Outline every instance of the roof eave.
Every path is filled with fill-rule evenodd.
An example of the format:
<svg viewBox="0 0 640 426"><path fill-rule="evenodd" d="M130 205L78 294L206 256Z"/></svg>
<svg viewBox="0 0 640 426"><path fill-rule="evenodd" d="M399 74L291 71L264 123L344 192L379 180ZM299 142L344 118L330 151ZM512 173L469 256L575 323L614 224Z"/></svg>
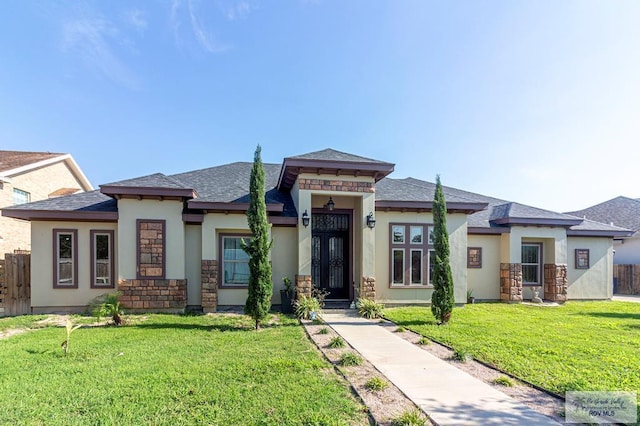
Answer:
<svg viewBox="0 0 640 426"><path fill-rule="evenodd" d="M161 197L168 198L168 197L184 199L192 199L197 197L197 194L195 190L190 188L177 188L155 187L122 186L114 185L102 185L100 188L100 192L113 198L120 198L125 196L140 197Z"/></svg>
<svg viewBox="0 0 640 426"><path fill-rule="evenodd" d="M510 233L510 228L506 227L468 227L467 230L468 234L481 235L499 235L505 233Z"/></svg>
<svg viewBox="0 0 640 426"><path fill-rule="evenodd" d="M429 201L403 201L381 200L377 200L375 203L376 210L387 211L432 211L433 207L433 202ZM448 202L446 205L448 213L462 213L471 214L487 209L488 203L477 203L455 202Z"/></svg>
<svg viewBox="0 0 640 426"><path fill-rule="evenodd" d="M19 209L2 209L2 216L31 221L41 220L42 221L71 221L114 222L118 220L118 212L96 211L92 211L72 210L68 211L56 210L41 210Z"/></svg>
<svg viewBox="0 0 640 426"><path fill-rule="evenodd" d="M535 226L552 226L569 227L581 224L584 220L580 219L564 219L526 218L508 217L498 219L490 220L490 223L498 225L512 225Z"/></svg>
<svg viewBox="0 0 640 426"><path fill-rule="evenodd" d="M635 233L626 231L600 230L573 230L569 229L567 232L567 236L581 236L604 237L611 237L613 238L618 237L630 237Z"/></svg>
<svg viewBox="0 0 640 426"><path fill-rule="evenodd" d="M209 212L239 212L243 213L247 211L249 207L249 203L217 202L202 201L196 199L188 201L187 206L190 209L203 210ZM267 212L283 213L284 208L284 203L267 203L266 208Z"/></svg>

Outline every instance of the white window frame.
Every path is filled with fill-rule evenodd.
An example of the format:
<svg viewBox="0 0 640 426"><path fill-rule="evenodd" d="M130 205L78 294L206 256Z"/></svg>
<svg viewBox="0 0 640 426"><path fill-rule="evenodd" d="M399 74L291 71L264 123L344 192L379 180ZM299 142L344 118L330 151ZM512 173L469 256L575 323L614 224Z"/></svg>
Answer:
<svg viewBox="0 0 640 426"><path fill-rule="evenodd" d="M26 191L17 188L13 188L13 204L16 205L25 204L30 202L30 193Z"/></svg>
<svg viewBox="0 0 640 426"><path fill-rule="evenodd" d="M77 229L53 229L54 266L53 277L54 277L53 288L74 289L78 288L78 249L77 245L78 241L77 233ZM60 237L68 234L71 238L71 258L60 258ZM71 278L70 282L60 282L60 269L62 264L71 264Z"/></svg>
<svg viewBox="0 0 640 426"><path fill-rule="evenodd" d="M115 273L114 269L114 231L110 230L91 230L90 234L91 242L91 260L92 264L91 271L91 288L114 288L114 277ZM108 237L108 250L109 257L107 260L107 281L104 280L105 277L98 277L98 260L97 237L99 236L104 236ZM101 280L98 278L104 278Z"/></svg>
<svg viewBox="0 0 640 426"><path fill-rule="evenodd" d="M220 260L220 269L219 273L220 281L220 287L227 288L247 288L249 283L249 276L246 283L227 283L225 279L225 264L232 263L240 264L245 263L247 264L247 270L249 270L249 258L240 260L226 260L224 254L224 244L227 239L239 240L244 239L248 244L253 236L246 234L220 234L220 252L219 256Z"/></svg>
<svg viewBox="0 0 640 426"><path fill-rule="evenodd" d="M521 252L523 247L535 247L537 250L537 255L538 261L535 263L525 263L521 258L521 265L524 271L524 266L536 266L538 280L535 282L529 282L524 280L524 272L522 278L523 280L522 285L538 286L542 285L542 263L542 243L537 243L523 242L521 245Z"/></svg>
<svg viewBox="0 0 640 426"><path fill-rule="evenodd" d="M389 223L389 230L390 253L389 270L389 284L391 288L431 287L430 280L429 253L433 248L433 243L429 241L429 234L434 225L426 223ZM395 280L398 272L395 267L395 252L403 252L402 283ZM414 269L413 260L413 252L420 252L420 282L413 282ZM421 242L413 242L412 236L415 235L416 228L421 228ZM403 236L402 241L395 241L396 237L401 232Z"/></svg>

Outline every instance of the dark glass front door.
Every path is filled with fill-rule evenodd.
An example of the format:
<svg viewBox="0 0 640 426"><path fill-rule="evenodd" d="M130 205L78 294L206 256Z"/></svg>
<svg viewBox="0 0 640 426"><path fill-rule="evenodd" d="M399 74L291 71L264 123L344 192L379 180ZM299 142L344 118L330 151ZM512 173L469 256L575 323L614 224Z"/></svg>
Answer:
<svg viewBox="0 0 640 426"><path fill-rule="evenodd" d="M350 217L346 214L319 214L313 213L312 218L312 279L314 286L328 292L327 299L349 299L349 278L350 274L349 255L349 229Z"/></svg>

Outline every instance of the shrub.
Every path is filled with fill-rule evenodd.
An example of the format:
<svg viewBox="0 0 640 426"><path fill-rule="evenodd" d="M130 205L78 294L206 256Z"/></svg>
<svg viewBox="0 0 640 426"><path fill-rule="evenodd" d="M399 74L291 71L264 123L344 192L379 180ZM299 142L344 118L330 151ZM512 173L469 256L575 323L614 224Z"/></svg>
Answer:
<svg viewBox="0 0 640 426"><path fill-rule="evenodd" d="M421 411L417 409L405 411L398 417L392 420L391 426L422 426L426 425L426 420L427 420Z"/></svg>
<svg viewBox="0 0 640 426"><path fill-rule="evenodd" d="M364 387L368 390L374 392L380 391L386 389L389 385L389 383L383 379L377 376L371 378L365 383Z"/></svg>
<svg viewBox="0 0 640 426"><path fill-rule="evenodd" d="M455 349L454 352L452 359L459 361L464 362L470 361L472 358L471 354L467 351L463 349Z"/></svg>
<svg viewBox="0 0 640 426"><path fill-rule="evenodd" d="M363 361L361 357L355 353L353 352L345 352L341 357L339 361L339 364L343 366L356 366L361 365Z"/></svg>
<svg viewBox="0 0 640 426"><path fill-rule="evenodd" d="M102 317L107 317L111 319L116 326L122 325L124 321L122 317L123 311L119 301L120 292L113 292L115 293L110 293L99 296L92 301L90 306L92 307L92 314L100 321Z"/></svg>
<svg viewBox="0 0 640 426"><path fill-rule="evenodd" d="M425 345L425 346L430 344L431 342L427 337L423 336L418 340L417 344L421 345Z"/></svg>
<svg viewBox="0 0 640 426"><path fill-rule="evenodd" d="M492 382L495 384L510 387L514 386L514 383L512 379L506 376L502 375L497 378Z"/></svg>
<svg viewBox="0 0 640 426"><path fill-rule="evenodd" d="M336 336L332 338L327 346L330 348L340 348L345 347L345 343L343 339L339 336Z"/></svg>
<svg viewBox="0 0 640 426"><path fill-rule="evenodd" d="M329 334L329 329L326 327L324 327L320 329L317 334L319 334L324 335Z"/></svg>
<svg viewBox="0 0 640 426"><path fill-rule="evenodd" d="M408 330L403 326L398 326L395 331L395 332L400 333L402 333Z"/></svg>
<svg viewBox="0 0 640 426"><path fill-rule="evenodd" d="M302 295L294 302L294 308L296 317L300 319L311 319L312 315L313 311L317 317L321 315L321 306L317 298Z"/></svg>
<svg viewBox="0 0 640 426"><path fill-rule="evenodd" d="M67 319L65 329L66 327L66 338L62 343L62 347L64 350L66 356L69 352L70 350L70 339L72 332L81 327L81 325L73 325L72 321L69 319Z"/></svg>
<svg viewBox="0 0 640 426"><path fill-rule="evenodd" d="M370 299L363 298L358 300L358 311L359 315L365 318L372 319L379 318L383 316L384 305L380 303L375 302L374 300Z"/></svg>

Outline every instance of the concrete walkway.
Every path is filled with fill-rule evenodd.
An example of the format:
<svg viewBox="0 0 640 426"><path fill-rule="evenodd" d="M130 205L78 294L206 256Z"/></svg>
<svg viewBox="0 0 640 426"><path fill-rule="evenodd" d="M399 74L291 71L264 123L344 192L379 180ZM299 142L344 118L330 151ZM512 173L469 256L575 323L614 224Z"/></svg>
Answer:
<svg viewBox="0 0 640 426"><path fill-rule="evenodd" d="M357 317L353 311L325 311L322 318L355 349L359 352L416 404L424 410L437 425L559 425L555 421L532 410L503 393L412 344L372 321Z"/></svg>
<svg viewBox="0 0 640 426"><path fill-rule="evenodd" d="M618 301L631 302L640 303L640 295L613 295L612 300L614 301Z"/></svg>

